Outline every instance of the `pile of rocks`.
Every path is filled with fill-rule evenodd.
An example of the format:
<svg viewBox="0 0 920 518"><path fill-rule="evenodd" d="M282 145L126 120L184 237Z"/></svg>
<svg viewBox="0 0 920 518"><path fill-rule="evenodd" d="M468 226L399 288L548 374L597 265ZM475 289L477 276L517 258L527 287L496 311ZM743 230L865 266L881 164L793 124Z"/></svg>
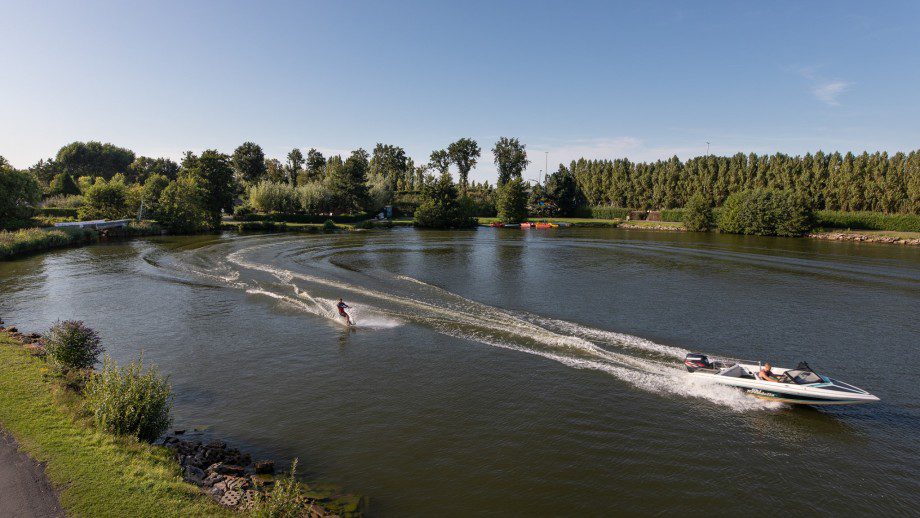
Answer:
<svg viewBox="0 0 920 518"><path fill-rule="evenodd" d="M895 244L912 245L916 246L920 245L920 239L915 239L903 238L895 236L873 235L845 232L823 232L819 233L810 233L805 237L828 240L863 242L876 243Z"/></svg>
<svg viewBox="0 0 920 518"><path fill-rule="evenodd" d="M176 458L183 470L183 477L186 481L196 485L222 506L241 511L250 510L260 493L272 488L275 466L273 461L252 462L251 456L218 440L207 442L180 439L177 435L183 435L185 431L176 431L175 435L167 436L162 443L174 451ZM337 515L331 513L318 502L310 502L303 515L306 518L333 517Z"/></svg>
<svg viewBox="0 0 920 518"><path fill-rule="evenodd" d="M205 444L199 441L187 441L174 436L170 436L165 439L163 444L174 451L176 458L183 470L183 476L185 480L198 486L220 504L228 507L246 510L250 508L261 488L271 484L269 480L255 478L256 475L275 473L273 462L264 462L253 465L250 455L244 454L237 449L229 447L223 441L215 440Z"/></svg>
<svg viewBox="0 0 920 518"><path fill-rule="evenodd" d="M38 333L22 333L14 326L8 327L4 327L4 322L0 319L0 332L4 332L10 337L22 343L23 347L30 351L34 356L44 356L46 352L42 336Z"/></svg>

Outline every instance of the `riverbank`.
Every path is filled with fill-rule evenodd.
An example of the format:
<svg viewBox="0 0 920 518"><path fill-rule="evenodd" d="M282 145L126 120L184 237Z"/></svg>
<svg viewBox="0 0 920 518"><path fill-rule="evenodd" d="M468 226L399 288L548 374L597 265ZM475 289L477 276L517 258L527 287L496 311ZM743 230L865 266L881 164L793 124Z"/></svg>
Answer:
<svg viewBox="0 0 920 518"><path fill-rule="evenodd" d="M45 362L32 355L15 336L4 330L0 334L0 426L15 438L24 452L37 461L45 464L45 472L53 487L59 491L60 503L68 514L74 516L233 516L230 512L213 503L193 486L183 481L178 467L167 449L94 430L88 421L80 416L79 399L52 376Z"/></svg>
<svg viewBox="0 0 920 518"><path fill-rule="evenodd" d="M58 492L60 504L69 516L232 516L255 509L252 503L269 494L276 481L273 460L253 463L251 457L221 441L203 442L200 435L187 440L177 438L185 431L177 431L160 444L150 444L97 431L83 411L81 397L45 363L39 334L21 334L15 327L5 328L0 324L0 429L10 434L29 458L44 464L48 480ZM298 484L306 517L361 516L365 502L359 497L330 490L318 490ZM25 477L30 472L18 472Z"/></svg>
<svg viewBox="0 0 920 518"><path fill-rule="evenodd" d="M920 246L920 232L875 231L859 230L861 231L843 230L835 230L837 229L825 230L824 229L806 234L805 237L816 239L865 243L896 244L910 246Z"/></svg>
<svg viewBox="0 0 920 518"><path fill-rule="evenodd" d="M155 235L161 235L165 231L158 225L149 221L132 222L126 227L115 232L102 232L94 230L66 227L52 227L46 228L36 227L10 231L0 231L0 260L47 251L53 249L90 244L98 242L103 239L117 239Z"/></svg>

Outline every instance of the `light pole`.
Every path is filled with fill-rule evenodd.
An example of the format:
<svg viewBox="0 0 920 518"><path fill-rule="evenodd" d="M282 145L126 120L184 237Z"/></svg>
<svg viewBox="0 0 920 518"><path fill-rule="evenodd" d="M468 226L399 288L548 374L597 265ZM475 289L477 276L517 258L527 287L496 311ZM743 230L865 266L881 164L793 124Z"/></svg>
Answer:
<svg viewBox="0 0 920 518"><path fill-rule="evenodd" d="M711 142L707 141L707 157L710 153L710 143Z"/></svg>
<svg viewBox="0 0 920 518"><path fill-rule="evenodd" d="M546 180L546 176L548 176L548 151L545 151L545 170L544 168L545 173L543 179L544 186L545 186Z"/></svg>

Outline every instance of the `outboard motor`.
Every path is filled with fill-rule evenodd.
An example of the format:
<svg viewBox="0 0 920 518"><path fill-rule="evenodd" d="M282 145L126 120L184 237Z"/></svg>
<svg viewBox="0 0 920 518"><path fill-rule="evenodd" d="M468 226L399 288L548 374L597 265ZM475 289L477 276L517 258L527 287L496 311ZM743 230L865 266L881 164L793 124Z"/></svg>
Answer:
<svg viewBox="0 0 920 518"><path fill-rule="evenodd" d="M702 368L709 369L714 368L706 355L698 353L690 353L686 355L684 363L689 372L694 372L697 370Z"/></svg>

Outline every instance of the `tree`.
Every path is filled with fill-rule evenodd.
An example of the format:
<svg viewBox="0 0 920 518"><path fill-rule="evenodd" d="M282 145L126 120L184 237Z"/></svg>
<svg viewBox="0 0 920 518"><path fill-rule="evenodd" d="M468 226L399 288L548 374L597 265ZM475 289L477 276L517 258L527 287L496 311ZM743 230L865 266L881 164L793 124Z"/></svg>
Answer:
<svg viewBox="0 0 920 518"><path fill-rule="evenodd" d="M386 144L377 143L374 149L369 168L369 175L371 178L378 176L385 178L389 184L389 190L393 191L397 189L397 185L400 179L404 178L407 172L407 158L402 147Z"/></svg>
<svg viewBox="0 0 920 518"><path fill-rule="evenodd" d="M565 216L570 215L578 206L582 201L582 196L578 188L577 182L572 172L560 163L559 169L547 178L545 188L547 198L553 202L561 214Z"/></svg>
<svg viewBox="0 0 920 518"><path fill-rule="evenodd" d="M430 168L435 169L442 175L449 174L449 167L451 163L451 157L447 150L436 150L431 153L429 164Z"/></svg>
<svg viewBox="0 0 920 518"><path fill-rule="evenodd" d="M558 215L560 211L554 200L550 198L545 188L539 183L532 187L528 201L528 213L536 217L549 217Z"/></svg>
<svg viewBox="0 0 920 518"><path fill-rule="evenodd" d="M456 187L448 174L442 174L438 180L427 185L422 191L422 200L414 215L415 226L426 228L475 228L477 224L476 219L470 216L464 206L460 201Z"/></svg>
<svg viewBox="0 0 920 518"><path fill-rule="evenodd" d="M130 150L115 146L109 143L105 144L95 141L87 142L74 142L63 147L57 152L56 161L62 170L75 178L85 175L100 176L107 180L118 173L125 173L135 160L135 154Z"/></svg>
<svg viewBox="0 0 920 518"><path fill-rule="evenodd" d="M481 150L478 144L475 140L468 138L462 138L449 145L447 151L452 162L457 165L459 173L459 184L462 192L466 192L468 184L468 176L470 171L477 166L478 159L481 155Z"/></svg>
<svg viewBox="0 0 920 518"><path fill-rule="evenodd" d="M513 177L498 189L497 194L497 207L498 215L502 222L507 223L519 223L526 220L528 216L527 209L528 195L525 184L521 178L517 177Z"/></svg>
<svg viewBox="0 0 920 518"><path fill-rule="evenodd" d="M44 160L40 160L35 164L29 168L29 172L35 177L42 186L48 186L52 180L56 175L61 173L63 169L60 164L53 159Z"/></svg>
<svg viewBox="0 0 920 518"><path fill-rule="evenodd" d="M170 183L170 179L163 175L159 174L153 174L147 178L143 185L143 189L142 198L144 206L145 217L160 220L160 208L159 201L163 192Z"/></svg>
<svg viewBox="0 0 920 518"><path fill-rule="evenodd" d="M337 213L352 213L359 212L365 209L368 203L367 172L369 163L368 154L363 148L353 152L349 158L340 166L336 165L330 172L329 185L335 201L334 205Z"/></svg>
<svg viewBox="0 0 920 518"><path fill-rule="evenodd" d="M12 226L15 220L22 220L32 215L33 206L41 200L42 191L40 185L30 173L17 170L7 165L0 167L0 228Z"/></svg>
<svg viewBox="0 0 920 518"><path fill-rule="evenodd" d="M204 208L207 213L207 224L212 229L220 228L221 210L232 211L236 190L234 179L234 171L231 165L230 157L215 150L206 150L199 157L189 154L183 164L183 168L187 174L197 179L204 192Z"/></svg>
<svg viewBox="0 0 920 518"><path fill-rule="evenodd" d="M207 196L206 190L202 187L198 178L190 175L184 175L171 182L162 192L158 202L158 221L173 232L178 233L187 233L196 232L209 228L209 214L206 208L205 200Z"/></svg>
<svg viewBox="0 0 920 518"><path fill-rule="evenodd" d="M718 226L722 232L759 235L799 236L808 231L812 223L811 211L798 196L790 190L753 189L734 193L728 196L719 215Z"/></svg>
<svg viewBox="0 0 920 518"><path fill-rule="evenodd" d="M497 142L493 148L494 162L498 168L498 186L500 187L513 178L521 178L522 173L529 163L524 145L516 138L501 137Z"/></svg>
<svg viewBox="0 0 920 518"><path fill-rule="evenodd" d="M247 141L235 149L232 158L232 167L238 178L248 182L256 182L262 179L266 172L265 156L261 147L255 143Z"/></svg>
<svg viewBox="0 0 920 518"><path fill-rule="evenodd" d="M287 172L283 164L278 159L272 158L264 160L265 169L265 173L262 179L277 183L284 182L287 178ZM256 182L248 182L252 184Z"/></svg>
<svg viewBox="0 0 920 518"><path fill-rule="evenodd" d="M127 180L138 183L144 183L151 175L161 175L173 181L177 177L179 170L179 165L175 162L167 158L153 158L142 156L136 158L134 162L129 166L127 173Z"/></svg>
<svg viewBox="0 0 920 518"><path fill-rule="evenodd" d="M66 195L75 195L81 192L79 187L71 175L64 173L59 173L51 180L49 187L48 194L53 195L63 194Z"/></svg>
<svg viewBox="0 0 920 518"><path fill-rule="evenodd" d="M113 181L107 181L100 176L92 186L83 193L84 203L79 209L79 217L84 220L103 219L114 220L133 216L130 211L127 200L127 187L123 182Z"/></svg>
<svg viewBox="0 0 920 518"><path fill-rule="evenodd" d="M323 178L325 175L326 160L322 153L313 148L308 151L306 162L306 170L310 181L315 181Z"/></svg>
<svg viewBox="0 0 920 518"><path fill-rule="evenodd" d="M287 154L287 159L286 170L288 175L289 183L294 183L304 163L304 158L300 150L296 148Z"/></svg>
<svg viewBox="0 0 920 518"><path fill-rule="evenodd" d="M706 198L700 194L696 194L690 198L684 208L683 215L683 223L686 229L690 231L706 231L711 229L714 223L712 208Z"/></svg>

